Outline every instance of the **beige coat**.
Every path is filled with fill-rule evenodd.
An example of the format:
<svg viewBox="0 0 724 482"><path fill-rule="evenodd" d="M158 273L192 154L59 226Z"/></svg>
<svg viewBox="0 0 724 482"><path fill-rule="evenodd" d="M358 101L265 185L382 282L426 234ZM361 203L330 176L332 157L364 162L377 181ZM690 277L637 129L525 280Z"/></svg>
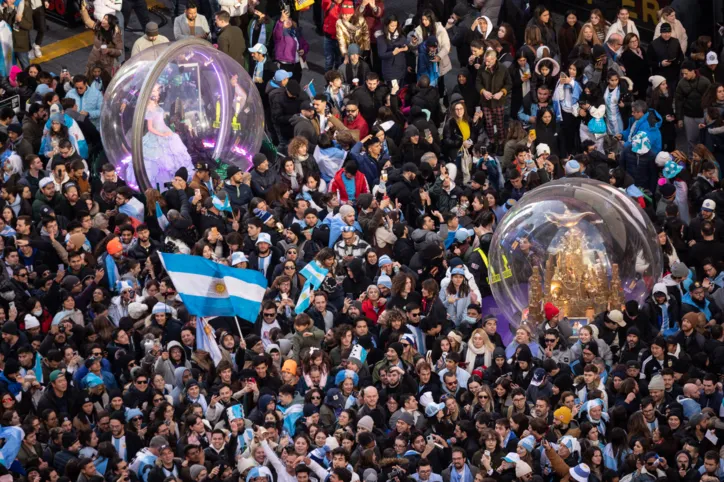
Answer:
<svg viewBox="0 0 724 482"><path fill-rule="evenodd" d="M688 47L688 37L686 31L680 21L677 19L672 27L672 37L678 39L680 43L683 52L685 55ZM658 38L660 35L660 28L663 23L669 23L662 19L655 28L654 39Z"/></svg>
<svg viewBox="0 0 724 482"><path fill-rule="evenodd" d="M362 52L370 50L371 46L370 34L367 23L364 17L355 14L348 23L341 18L337 19L336 28L336 34L341 54L346 56L349 44L357 44Z"/></svg>
<svg viewBox="0 0 724 482"><path fill-rule="evenodd" d="M453 68L449 56L451 45L447 31L440 22L436 22L436 31L435 35L438 42L438 55L440 58L440 77L446 74ZM414 34L421 43L423 40L421 26L415 28ZM412 50L417 56L417 47Z"/></svg>

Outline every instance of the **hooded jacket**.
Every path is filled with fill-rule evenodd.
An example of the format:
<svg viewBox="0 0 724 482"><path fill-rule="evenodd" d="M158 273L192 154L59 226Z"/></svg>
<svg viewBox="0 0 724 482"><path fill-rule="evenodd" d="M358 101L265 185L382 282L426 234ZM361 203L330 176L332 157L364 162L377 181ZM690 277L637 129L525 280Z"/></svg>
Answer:
<svg viewBox="0 0 724 482"><path fill-rule="evenodd" d="M176 376L176 371L180 371L180 376L182 376L184 369L191 369L191 363L187 360L185 351L180 343L174 340L169 342L165 351L170 352L171 348L176 347L180 348L182 355L181 364L177 365L169 358L165 360L160 356L155 363L154 372L162 374L166 384L174 386L181 379Z"/></svg>
<svg viewBox="0 0 724 482"><path fill-rule="evenodd" d="M637 133L642 132L646 133L651 145L650 152L655 156L662 150L662 141L660 129L662 124L662 119L661 114L650 108L647 114L637 121L633 116L629 119L628 128L621 133L624 141L624 148L630 148L632 143L631 140Z"/></svg>
<svg viewBox="0 0 724 482"><path fill-rule="evenodd" d="M678 329L678 321L680 318L680 308L677 299L671 296L665 283L661 282L655 284L651 294L642 308L642 311L645 311L649 319L657 329L661 330L665 315L669 321L669 330ZM661 292L666 293L667 300L661 305L657 304L654 298L654 293ZM666 314L661 310L666 309Z"/></svg>
<svg viewBox="0 0 724 482"><path fill-rule="evenodd" d="M465 102L467 112L470 117L473 117L475 113L476 107L480 105L480 94L475 85L475 80L468 68L461 68L457 73L458 81L452 90L451 97L452 100L452 95L456 94L460 95ZM459 77L462 76L467 80L464 84L460 84Z"/></svg>

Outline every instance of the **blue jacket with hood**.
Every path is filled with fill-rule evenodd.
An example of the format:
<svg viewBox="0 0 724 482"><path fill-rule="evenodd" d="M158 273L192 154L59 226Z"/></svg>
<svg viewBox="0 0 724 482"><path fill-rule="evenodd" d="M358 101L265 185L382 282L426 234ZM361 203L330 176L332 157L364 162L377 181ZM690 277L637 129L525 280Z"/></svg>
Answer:
<svg viewBox="0 0 724 482"><path fill-rule="evenodd" d="M633 136L639 132L645 132L650 140L651 148L650 152L655 156L662 150L662 139L660 129L663 121L661 115L653 109L649 109L647 114L638 121L632 116L629 120L629 127L621 133L624 141L624 149L631 148Z"/></svg>

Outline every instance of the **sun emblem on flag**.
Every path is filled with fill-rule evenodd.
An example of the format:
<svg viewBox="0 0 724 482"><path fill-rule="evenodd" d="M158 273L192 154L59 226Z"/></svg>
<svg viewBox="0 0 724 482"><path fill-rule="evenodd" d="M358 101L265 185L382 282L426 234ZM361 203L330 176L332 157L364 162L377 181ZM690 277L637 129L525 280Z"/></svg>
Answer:
<svg viewBox="0 0 724 482"><path fill-rule="evenodd" d="M222 294L226 291L226 287L224 283L223 283L220 282L215 284L214 289L217 294Z"/></svg>

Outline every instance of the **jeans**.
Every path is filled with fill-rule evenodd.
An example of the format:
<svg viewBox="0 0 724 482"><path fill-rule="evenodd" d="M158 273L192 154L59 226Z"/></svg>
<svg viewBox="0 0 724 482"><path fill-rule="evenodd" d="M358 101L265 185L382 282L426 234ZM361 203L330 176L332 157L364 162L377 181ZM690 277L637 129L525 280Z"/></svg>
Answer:
<svg viewBox="0 0 724 482"><path fill-rule="evenodd" d="M325 35L324 40L325 71L333 70L339 67L342 62L342 58L341 53L339 49L339 45L337 40L329 37Z"/></svg>
<svg viewBox="0 0 724 482"><path fill-rule="evenodd" d="M688 155L692 156L694 147L699 143L699 138L700 134L699 125L700 124L704 123L704 118L695 118L684 116L684 127L687 141Z"/></svg>
<svg viewBox="0 0 724 482"><path fill-rule="evenodd" d="M18 52L16 51L15 53L18 64L23 70L29 66L30 62L29 56L29 52Z"/></svg>

